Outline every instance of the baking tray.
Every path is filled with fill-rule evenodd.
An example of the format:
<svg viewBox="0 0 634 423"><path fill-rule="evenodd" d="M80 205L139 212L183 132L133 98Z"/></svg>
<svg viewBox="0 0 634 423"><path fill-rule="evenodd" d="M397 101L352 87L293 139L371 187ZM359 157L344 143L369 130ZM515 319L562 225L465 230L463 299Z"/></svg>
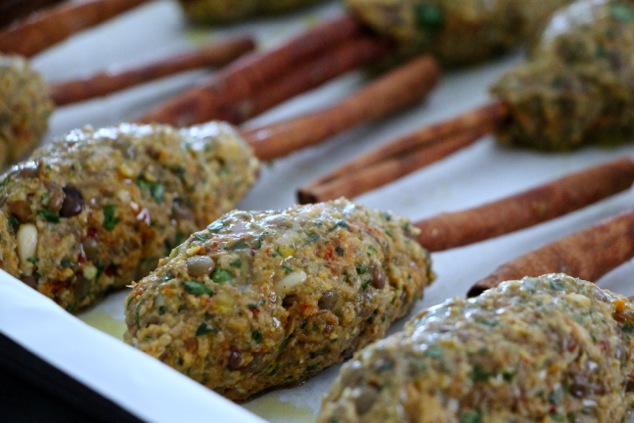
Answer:
<svg viewBox="0 0 634 423"><path fill-rule="evenodd" d="M243 405L233 404L120 341L123 330L123 292L113 294L96 307L75 318L8 275L0 271L0 330L13 340L148 421L228 421L313 422L323 396L339 370L337 365L298 387L273 391ZM625 145L615 148L588 148L569 154L548 154L502 147L488 136L471 147L385 187L357 198L358 203L391 211L415 219L479 204L615 157L634 154L634 145ZM238 25L211 29L188 27L176 2L162 0L149 3L103 25L76 36L36 57L32 63L50 81L73 78L111 66L139 63L235 34L249 33L257 37L261 48L271 47L323 19L339 14L343 8L335 1L282 17L261 19ZM263 166L260 180L238 207L245 209L280 209L295 203L295 189L356 155L412 130L485 103L489 99L487 87L502 73L524 60L521 51L487 64L444 74L441 81L426 101L396 116L349 131L324 143ZM502 263L532 249L633 206L632 193L627 192L560 219L493 240L433 255L433 267L438 277L414 310L420 310L453 296L463 296L472 282L486 275ZM52 118L47 140L85 124L101 127L132 119L156 102L187 87L208 75L207 71L196 71L136 88L105 98L58 110ZM363 74L356 71L316 90L296 98L252 121L261 124L311 111L350 94L364 82ZM601 279L600 285L629 296L634 293L630 278L633 266L629 262ZM397 331L405 319L391 329Z"/></svg>

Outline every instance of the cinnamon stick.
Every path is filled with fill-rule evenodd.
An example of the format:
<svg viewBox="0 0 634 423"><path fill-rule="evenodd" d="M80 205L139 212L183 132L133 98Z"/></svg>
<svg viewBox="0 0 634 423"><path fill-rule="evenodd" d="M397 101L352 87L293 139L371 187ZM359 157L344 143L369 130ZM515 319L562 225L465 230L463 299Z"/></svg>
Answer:
<svg viewBox="0 0 634 423"><path fill-rule="evenodd" d="M354 69L368 65L379 60L389 52L391 46L383 40L372 36L364 35L345 41L339 46L320 55L315 59L284 74L284 76L266 85L255 93L223 109L219 119L234 122L243 122L297 95L319 86L325 82Z"/></svg>
<svg viewBox="0 0 634 423"><path fill-rule="evenodd" d="M53 84L49 88L50 96L53 102L59 106L70 104L105 95L142 83L157 79L180 72L199 68L205 66L218 66L226 64L256 47L252 38L245 36L241 36L206 46L200 49L129 69L106 71L81 79Z"/></svg>
<svg viewBox="0 0 634 423"><path fill-rule="evenodd" d="M152 109L137 120L143 123L158 122L181 126L188 126L221 117L223 108L237 103L276 79L281 77L292 68L299 66L319 53L337 46L343 41L363 32L362 25L350 16L346 15L326 22L297 36L277 47L266 51L260 51L247 55L228 66L200 85L191 89Z"/></svg>
<svg viewBox="0 0 634 423"><path fill-rule="evenodd" d="M89 0L79 3L67 1L57 6L41 11L10 27L0 33L0 52L20 54L28 58L82 30L96 25L146 2L148 0Z"/></svg>
<svg viewBox="0 0 634 423"><path fill-rule="evenodd" d="M563 215L630 188L634 182L634 162L628 158L621 158L591 167L514 195L476 207L460 211L440 214L414 223L421 231L417 238L418 242L430 251L439 251L470 244L528 227Z"/></svg>
<svg viewBox="0 0 634 423"><path fill-rule="evenodd" d="M439 71L435 62L429 55L416 59L390 72L362 88L358 92L332 107L297 118L264 127L243 131L244 136L254 149L257 156L263 160L268 160L286 155L301 148L309 146L361 123L380 118L421 100L437 82Z"/></svg>
<svg viewBox="0 0 634 423"><path fill-rule="evenodd" d="M379 164L387 157L395 157L401 154L473 131L479 132L483 135L496 129L508 116L508 107L500 102L495 102L480 107L453 118L440 123L425 127L410 134L398 138L352 160L335 170L314 181L311 185L321 185L352 174L360 169L368 169L375 165Z"/></svg>
<svg viewBox="0 0 634 423"><path fill-rule="evenodd" d="M634 209L603 221L586 229L560 239L502 265L489 276L475 283L468 292L469 297L477 296L486 290L494 287L507 280L515 280L527 276L537 276L548 273L566 273L585 280L594 281L634 256Z"/></svg>
<svg viewBox="0 0 634 423"><path fill-rule="evenodd" d="M474 130L416 149L406 150L391 157L385 157L383 161L353 171L338 178L322 181L321 179L306 185L298 190L298 201L303 204L332 200L341 197L345 197L351 199L359 195L387 184L423 167L438 161L472 144L487 132L479 130Z"/></svg>
<svg viewBox="0 0 634 423"><path fill-rule="evenodd" d="M27 1L19 0L12 0L8 1L4 1L0 2L0 29L39 10L59 2L62 0L31 0Z"/></svg>

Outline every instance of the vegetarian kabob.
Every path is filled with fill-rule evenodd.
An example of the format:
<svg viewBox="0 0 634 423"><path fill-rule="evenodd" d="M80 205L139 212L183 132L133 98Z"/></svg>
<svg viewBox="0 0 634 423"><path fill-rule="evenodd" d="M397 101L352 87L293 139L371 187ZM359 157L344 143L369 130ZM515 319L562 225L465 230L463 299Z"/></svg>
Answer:
<svg viewBox="0 0 634 423"><path fill-rule="evenodd" d="M213 122L180 130L166 125L127 124L95 130L88 128L73 131L34 153L31 159L9 169L0 180L0 267L54 300L69 311L75 312L91 304L112 289L120 288L151 270L159 259L182 241L187 234L193 233L224 212L231 210L256 180L259 155L269 159L302 147L302 143L286 144L284 152L259 137L255 139L246 131L241 132L227 123ZM354 117L350 124L359 124L358 115L377 118L420 100L432 88L438 72L432 59L424 57L416 59L376 80L319 116L325 126L332 115L349 114Z"/></svg>
<svg viewBox="0 0 634 423"><path fill-rule="evenodd" d="M630 116L633 109L631 80L634 45L634 3L626 0L581 0L559 11L543 33L530 61L501 77L491 90L499 100L458 117L407 135L351 161L301 189L300 201L322 201L343 195L351 197L371 188L377 187L471 144L485 134L494 130L499 142L549 151L566 151L589 144L615 143L629 140L633 121Z"/></svg>
<svg viewBox="0 0 634 423"><path fill-rule="evenodd" d="M471 300L455 298L422 312L407 322L404 330L365 348L344 366L323 403L318 422L392 422L569 421L573 422L624 421L632 412L634 365L633 352L634 303L629 299L600 288L588 281L594 281L634 256L634 212L629 211L547 245L508 263L474 285L470 292Z"/></svg>
<svg viewBox="0 0 634 423"><path fill-rule="evenodd" d="M354 351L383 336L391 323L408 312L434 278L426 242L434 239L435 222L446 222L446 216L438 216L415 223L389 213L369 209L340 198L333 202L293 207L286 210L257 212L235 211L226 214L191 236L160 262L157 269L135 284L125 303L127 331L124 340L232 400L245 400L267 389L298 383L326 368L350 357ZM634 161L620 159L573 175L502 201L481 207L475 214L484 221L495 215L496 231L478 230L480 219L463 219L463 215L456 216L451 225L478 234L471 242L502 234L552 218L629 187L634 179ZM498 214L501 203L506 211L520 210L518 217L513 212ZM430 242L434 251L444 248Z"/></svg>
<svg viewBox="0 0 634 423"><path fill-rule="evenodd" d="M177 73L202 67L223 65L254 48L254 41L247 37L237 37L210 45L194 51L177 55L135 67L102 72L84 78L47 85L42 76L30 67L26 59L18 56L0 54L0 84L3 88L0 95L0 167L22 158L39 144L48 127L48 120L55 107L67 105L112 93L136 85Z"/></svg>

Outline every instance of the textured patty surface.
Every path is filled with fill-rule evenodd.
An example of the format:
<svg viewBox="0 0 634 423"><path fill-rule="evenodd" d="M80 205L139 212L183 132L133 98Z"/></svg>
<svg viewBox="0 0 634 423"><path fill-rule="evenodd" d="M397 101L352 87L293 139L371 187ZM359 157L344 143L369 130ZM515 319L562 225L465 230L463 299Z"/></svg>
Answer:
<svg viewBox="0 0 634 423"><path fill-rule="evenodd" d="M603 290L591 283L560 274L553 274L507 282L473 299L453 299L423 312L408 322L404 331L368 346L345 365L324 402L318 421L322 423L377 422L385 423L416 422L622 422L629 416L634 400L629 384L634 371L633 351L634 305L626 298Z"/></svg>
<svg viewBox="0 0 634 423"><path fill-rule="evenodd" d="M295 207L279 212L256 212L234 211L223 216L176 248L169 257L161 261L159 267L135 286L128 298L126 306L126 341L221 394L235 400L244 400L266 389L300 382L322 370L351 356L355 350L383 336L390 323L407 313L433 278L428 255L411 237L414 230L406 219L368 209L343 200L337 202Z"/></svg>
<svg viewBox="0 0 634 423"><path fill-rule="evenodd" d="M122 287L151 271L159 260L189 235L233 207L254 181L258 164L248 146L228 124L211 123L187 129L178 130L168 126L123 124L112 128L75 130L34 153L31 159L13 167L0 177L0 267L45 294L70 311L76 311L91 304L109 290Z"/></svg>

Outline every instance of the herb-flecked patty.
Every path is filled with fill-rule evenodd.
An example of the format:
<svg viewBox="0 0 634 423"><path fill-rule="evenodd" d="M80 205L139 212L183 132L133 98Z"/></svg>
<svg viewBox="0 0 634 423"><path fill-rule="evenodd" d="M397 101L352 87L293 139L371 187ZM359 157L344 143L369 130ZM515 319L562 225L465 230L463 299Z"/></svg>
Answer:
<svg viewBox="0 0 634 423"><path fill-rule="evenodd" d="M353 13L375 30L397 41L403 52L410 54L431 53L445 65L456 66L479 62L501 54L527 41L559 7L571 3L571 0L373 0L346 0L347 5Z"/></svg>
<svg viewBox="0 0 634 423"><path fill-rule="evenodd" d="M433 279L428 253L412 239L416 229L405 219L359 206L342 199L334 202L295 207L279 212L256 212L236 211L226 214L173 250L169 257L161 261L157 269L135 285L126 302L127 342L219 393L233 400L245 400L267 389L301 382L325 368L350 357L355 350L383 336L390 323L407 313Z"/></svg>
<svg viewBox="0 0 634 423"><path fill-rule="evenodd" d="M634 306L629 299L602 289L591 283L562 274L549 275L507 282L473 299L452 299L419 314L406 325L405 330L365 348L343 367L329 394L325 397L318 423L356 423L529 422L621 422L628 418L634 399L630 386L634 370L633 352Z"/></svg>
<svg viewBox="0 0 634 423"><path fill-rule="evenodd" d="M540 42L536 47L531 61L506 74L492 88L492 93L509 105L512 118L497 133L498 139L504 143L531 147L536 149L560 151L573 149L589 143L615 143L631 140L634 132L634 36L634 2L623 0L582 0L564 9L557 14L545 31Z"/></svg>
<svg viewBox="0 0 634 423"><path fill-rule="evenodd" d="M179 0L184 11L189 20L198 24L210 24L231 22L258 15L280 13L311 4L316 3L323 0L233 0L229 1L225 0Z"/></svg>
<svg viewBox="0 0 634 423"><path fill-rule="evenodd" d="M36 147L47 130L49 117L55 107L49 97L48 87L41 75L31 68L27 60L19 56L0 54L0 168L21 158Z"/></svg>
<svg viewBox="0 0 634 423"><path fill-rule="evenodd" d="M126 124L95 130L88 128L73 131L35 152L31 159L13 167L0 177L0 267L73 312L91 304L110 290L123 287L153 269L158 261L190 234L233 207L254 181L258 164L248 146L231 126L220 123L211 123L181 130L167 126Z"/></svg>

